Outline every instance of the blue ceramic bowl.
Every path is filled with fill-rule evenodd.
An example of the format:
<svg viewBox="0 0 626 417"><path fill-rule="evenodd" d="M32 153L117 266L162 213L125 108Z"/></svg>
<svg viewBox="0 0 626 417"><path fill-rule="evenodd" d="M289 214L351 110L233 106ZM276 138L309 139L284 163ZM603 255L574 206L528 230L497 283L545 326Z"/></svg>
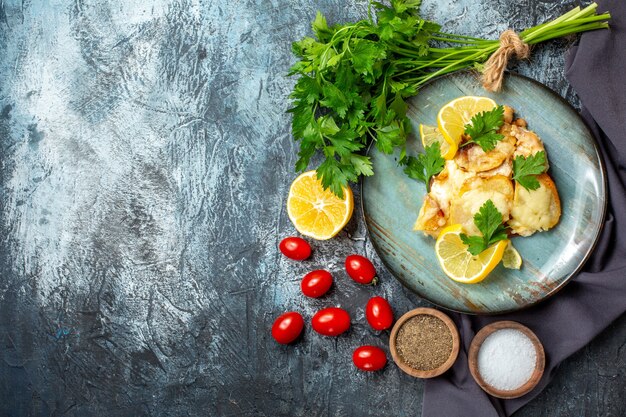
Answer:
<svg viewBox="0 0 626 417"><path fill-rule="evenodd" d="M434 249L434 239L412 229L426 192L424 184L408 178L397 164L398 154L386 155L371 147L369 153L372 159L375 175L365 178L362 183L362 210L372 242L380 257L394 275L406 286L422 297L446 309L473 314L495 314L519 310L534 304L554 294L566 284L580 269L592 251L602 228L606 204L605 172L594 138L576 111L558 95L538 82L516 74L507 75L503 92L492 94L483 90L475 73L465 72L440 78L422 88L417 96L410 100L408 114L416 133L420 123L435 125L438 111L445 104L455 98L466 95L489 96L499 103L514 107L517 115L526 119L529 128L537 133L544 142L550 165L549 173L555 182L561 199L562 213L559 224L549 231L511 239L524 260L521 270L506 269L499 264L483 282L476 284L461 284L450 279L441 271ZM421 141L413 134L406 145L411 154L422 150Z"/></svg>

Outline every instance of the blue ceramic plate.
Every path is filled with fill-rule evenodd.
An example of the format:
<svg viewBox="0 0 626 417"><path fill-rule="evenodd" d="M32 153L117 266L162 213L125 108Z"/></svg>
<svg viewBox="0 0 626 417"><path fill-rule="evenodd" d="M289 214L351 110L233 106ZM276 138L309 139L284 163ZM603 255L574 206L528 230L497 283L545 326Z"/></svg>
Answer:
<svg viewBox="0 0 626 417"><path fill-rule="evenodd" d="M375 175L365 179L362 184L363 213L373 244L381 258L390 270L402 283L422 297L446 309L475 314L495 314L523 309L556 293L581 268L593 249L602 227L606 203L605 172L594 139L576 111L554 92L535 81L515 74L507 74L504 91L494 94L484 91L474 73L465 72L441 78L423 87L417 96L410 101L408 115L416 133L420 123L436 125L436 115L441 107L452 99L467 95L490 96L498 103L513 106L518 116L527 119L529 129L535 131L544 142L550 165L549 173L557 185L562 207L560 223L548 232L537 233L530 237L516 237L511 240L524 259L521 270L509 270L500 265L481 283L468 285L453 282L440 269L434 250L434 239L412 230L425 194L425 185L407 177L397 164L398 154L385 155L371 147L370 153L373 163ZM411 153L423 150L420 139L412 135L407 147Z"/></svg>

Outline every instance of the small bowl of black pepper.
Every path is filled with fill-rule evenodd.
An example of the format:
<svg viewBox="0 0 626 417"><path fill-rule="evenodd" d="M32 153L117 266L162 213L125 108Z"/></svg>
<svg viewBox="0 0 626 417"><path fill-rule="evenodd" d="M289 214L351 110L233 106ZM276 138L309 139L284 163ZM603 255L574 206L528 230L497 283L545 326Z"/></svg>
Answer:
<svg viewBox="0 0 626 417"><path fill-rule="evenodd" d="M459 334L456 326L449 316L437 310L430 308L417 308L406 313L395 323L390 336L390 350L393 360L403 371L412 376L420 378L430 378L438 376L447 371L454 363L458 355L460 344Z"/></svg>

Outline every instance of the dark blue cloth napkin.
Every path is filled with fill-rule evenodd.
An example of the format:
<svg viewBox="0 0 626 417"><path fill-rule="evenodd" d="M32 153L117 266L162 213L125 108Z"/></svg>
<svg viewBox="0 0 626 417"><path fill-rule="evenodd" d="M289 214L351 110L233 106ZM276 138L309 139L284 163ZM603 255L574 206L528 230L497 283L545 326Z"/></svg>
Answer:
<svg viewBox="0 0 626 417"><path fill-rule="evenodd" d="M486 417L509 416L539 394L551 380L559 364L588 343L612 322L626 311L626 204L626 45L626 2L615 0L611 1L599 1L599 12L609 11L612 16L609 30L600 30L583 34L578 45L570 50L567 62L566 75L583 104L582 116L597 139L606 167L608 186L608 203L605 224L596 248L581 272L556 296L530 309L517 313L491 317L479 317L456 314L452 316L457 322L462 339L462 347L454 367L443 376L426 382L422 413L422 417ZM543 342L547 357L545 373L539 384L532 392L518 399L500 400L490 397L479 388L468 371L467 352L474 334L487 324L499 320L513 320L524 324L533 330Z"/></svg>

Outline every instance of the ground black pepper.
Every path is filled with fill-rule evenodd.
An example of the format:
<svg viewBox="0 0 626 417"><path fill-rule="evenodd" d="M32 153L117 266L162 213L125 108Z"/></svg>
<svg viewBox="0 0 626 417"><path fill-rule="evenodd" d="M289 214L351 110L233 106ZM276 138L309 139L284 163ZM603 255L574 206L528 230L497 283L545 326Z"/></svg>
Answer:
<svg viewBox="0 0 626 417"><path fill-rule="evenodd" d="M431 315L421 314L411 318L404 323L399 330L396 337L396 343L397 351L402 361L414 369L425 371L435 369L445 363L452 353L453 341L452 335L449 329L441 319Z"/></svg>

